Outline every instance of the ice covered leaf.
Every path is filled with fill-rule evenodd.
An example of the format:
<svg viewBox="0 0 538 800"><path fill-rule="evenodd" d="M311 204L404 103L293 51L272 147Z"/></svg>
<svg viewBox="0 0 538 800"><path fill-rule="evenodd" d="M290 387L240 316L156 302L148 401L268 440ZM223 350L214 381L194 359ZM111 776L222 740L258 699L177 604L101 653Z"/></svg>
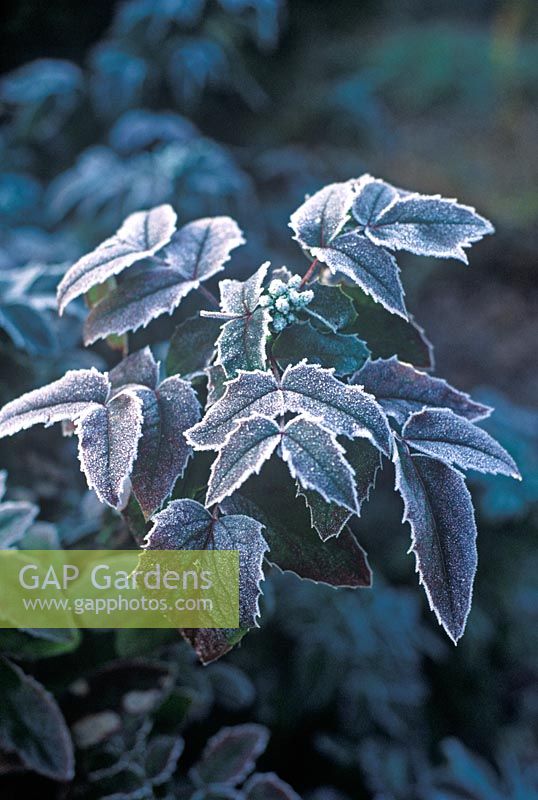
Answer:
<svg viewBox="0 0 538 800"><path fill-rule="evenodd" d="M164 510L154 516L154 525L146 537L146 545L149 550L155 549L164 550L170 549L204 550L209 548L216 550L238 550L240 570L239 583L239 622L241 627L256 627L259 614L259 596L261 592L260 584L263 579L262 564L265 552L269 549L262 533L263 524L245 515L232 515L215 518L200 504L193 500L173 500Z"/></svg>
<svg viewBox="0 0 538 800"><path fill-rule="evenodd" d="M319 493L327 502L334 502L346 508L354 513L358 512L358 502L354 480L354 472L345 458L344 448L338 443L334 434L321 427L317 421L300 416L287 423L282 432L281 443L282 457L287 464L293 478L297 478L305 489L312 489Z"/></svg>
<svg viewBox="0 0 538 800"><path fill-rule="evenodd" d="M159 509L170 494L178 477L182 475L187 464L191 451L184 437L184 431L196 423L200 416L200 407L195 393L189 383L176 376L172 376L161 383L156 390L146 389L134 390L143 402L143 414L142 437L139 444L137 457L131 478L133 491L146 519Z"/></svg>
<svg viewBox="0 0 538 800"><path fill-rule="evenodd" d="M289 784L280 779L274 772L268 773L256 773L252 775L244 785L242 790L247 800L302 800Z"/></svg>
<svg viewBox="0 0 538 800"><path fill-rule="evenodd" d="M367 237L356 231L352 231L338 236L331 242L330 246L313 248L312 255L328 266L332 273L345 275L365 292L391 312L407 319L407 313L404 302L404 292L399 275L399 268L393 255L383 248L375 245Z"/></svg>
<svg viewBox="0 0 538 800"><path fill-rule="evenodd" d="M115 396L106 406L91 408L77 419L76 432L79 439L78 451L81 468L86 476L89 488L94 489L100 501L116 508L122 504L125 487L133 466L142 429L142 400L128 389Z"/></svg>
<svg viewBox="0 0 538 800"><path fill-rule="evenodd" d="M4 550L20 542L24 535L32 524L39 513L39 508L35 505L31 503L23 501L8 501L0 504L0 550Z"/></svg>
<svg viewBox="0 0 538 800"><path fill-rule="evenodd" d="M365 343L353 334L346 334L330 331L323 333L308 322L288 326L279 334L272 346L272 353L280 365L284 367L295 363L306 357L311 363L317 363L321 366L328 368L333 367L336 375L348 375L361 367L369 356L369 351Z"/></svg>
<svg viewBox="0 0 538 800"><path fill-rule="evenodd" d="M0 751L14 755L25 769L32 771L51 779L64 783L73 779L74 772L74 758L72 741L66 723L56 702L51 694L32 677L25 674L20 668L4 658L0 656L0 682L3 692L3 698L0 707Z"/></svg>
<svg viewBox="0 0 538 800"><path fill-rule="evenodd" d="M434 365L433 347L425 335L424 331L409 314L407 320L393 314L388 314L384 308L361 290L358 286L344 285L342 289L346 296L351 298L358 316L345 332L354 332L361 338L365 340L372 353L372 358L389 358L396 354L402 361L406 361L424 369L432 369Z"/></svg>
<svg viewBox="0 0 538 800"><path fill-rule="evenodd" d="M313 490L304 489L298 484L297 497L302 496L304 499L310 514L311 527L317 531L321 540L325 541L333 537L338 537L353 514L347 509L332 502L328 502L319 494Z"/></svg>
<svg viewBox="0 0 538 800"><path fill-rule="evenodd" d="M250 278L245 281L227 279L220 281L219 285L221 301L221 309L223 313L238 317L242 317L249 313L252 314L258 305L259 300L270 263L268 261L263 263L260 267Z"/></svg>
<svg viewBox="0 0 538 800"><path fill-rule="evenodd" d="M57 297L60 314L64 310L67 304L96 285L103 283L109 278L118 274L136 262L154 254L169 242L175 230L177 217L170 205L161 205L147 211L134 212L126 219L115 235L105 241L93 252L83 257L70 268L58 286Z"/></svg>
<svg viewBox="0 0 538 800"><path fill-rule="evenodd" d="M228 216L203 218L189 223L176 232L171 241L164 249L161 255L165 262L182 276L184 281L198 283L206 280L223 269L224 265L230 258L231 251L245 242L243 235L236 222Z"/></svg>
<svg viewBox="0 0 538 800"><path fill-rule="evenodd" d="M328 185L307 199L291 216L289 225L295 233L294 238L303 247L309 249L313 248L326 247L329 243L340 231L348 218L354 195L353 183L349 181Z"/></svg>
<svg viewBox="0 0 538 800"><path fill-rule="evenodd" d="M376 179L369 175L363 175L356 184L356 196L353 203L352 210L353 217L363 226L368 226L374 222L385 208L398 197L398 193L396 189L389 184L380 179Z"/></svg>
<svg viewBox="0 0 538 800"><path fill-rule="evenodd" d="M457 415L449 409L427 409L412 415L402 429L402 436L411 446L448 464L456 465L466 469L474 469L483 473L503 474L513 478L522 479L517 466L507 451L485 431L477 427L467 419Z"/></svg>
<svg viewBox="0 0 538 800"><path fill-rule="evenodd" d="M396 487L404 502L403 522L408 521L411 527L411 551L415 554L416 566L420 581L424 586L430 607L452 640L456 643L463 633L471 602L473 582L477 563L476 538L477 533L471 497L461 474L442 462L426 456L411 456L405 444L398 442L395 454Z"/></svg>
<svg viewBox="0 0 538 800"><path fill-rule="evenodd" d="M159 377L159 363L155 361L152 352L148 346L126 357L115 367L109 373L109 378L113 392L129 384L136 384L148 387L153 390L157 385Z"/></svg>
<svg viewBox="0 0 538 800"><path fill-rule="evenodd" d="M239 488L252 474L259 474L261 468L274 452L281 439L280 427L274 421L267 417L258 415L246 419L240 420L225 442L212 466L205 506L210 506L219 502Z"/></svg>
<svg viewBox="0 0 538 800"><path fill-rule="evenodd" d="M352 300L337 286L324 285L317 282L308 286L313 293L313 300L304 308L304 312L314 319L319 321L335 332L348 327L354 323L357 317Z"/></svg>
<svg viewBox="0 0 538 800"><path fill-rule="evenodd" d="M5 405L0 411L0 436L8 436L37 424L49 425L62 420L76 420L85 410L101 406L106 402L110 388L108 376L93 369L69 370L64 377L44 387L29 392Z"/></svg>
<svg viewBox="0 0 538 800"><path fill-rule="evenodd" d="M490 222L476 213L474 208L459 204L455 200L443 198L439 196L428 196L413 193L396 199L375 218L371 220L365 230L366 234L374 244L381 245L397 250L403 249L416 254L445 258L452 257L467 263L467 256L463 250L486 235L493 233L494 229Z"/></svg>
<svg viewBox="0 0 538 800"><path fill-rule="evenodd" d="M171 338L166 363L167 374L193 375L203 372L207 368L215 353L215 342L220 332L220 323L216 320L206 318L196 315L183 321L175 330Z"/></svg>
<svg viewBox="0 0 538 800"><path fill-rule="evenodd" d="M202 664L206 665L220 658L231 650L236 646L248 632L248 628L230 629L181 629L181 633L184 639L191 645Z"/></svg>
<svg viewBox="0 0 538 800"><path fill-rule="evenodd" d="M223 396L226 388L226 383L227 379L226 374L222 366L218 365L209 366L205 371L207 376L207 397L206 408L208 408L219 399Z"/></svg>
<svg viewBox="0 0 538 800"><path fill-rule="evenodd" d="M316 532L311 529L308 511L296 498L296 489L283 462L275 459L261 481L254 478L231 497L224 500L222 506L227 513L252 515L265 526L264 535L269 545L268 561L283 571L290 571L302 578L337 587L370 587L372 578L366 555L349 529L345 527L339 536L322 542Z"/></svg>
<svg viewBox="0 0 538 800"><path fill-rule="evenodd" d="M160 786L169 781L176 769L178 761L183 751L185 744L183 738L179 736L157 735L150 738L147 744L144 761L145 774L147 778L153 786Z"/></svg>
<svg viewBox="0 0 538 800"><path fill-rule="evenodd" d="M400 423L404 423L410 415L425 408L447 408L471 421L476 421L488 416L492 412L490 408L474 401L466 394L455 389L444 380L417 370L409 364L405 364L393 357L386 360L380 359L369 361L352 377L352 383L362 385L366 391L374 395L387 414L392 416Z"/></svg>
<svg viewBox="0 0 538 800"><path fill-rule="evenodd" d="M282 393L279 389L274 375L270 372L255 371L240 373L237 378L227 383L225 393L208 410L203 420L187 432L187 440L196 450L217 449L223 444L239 418L246 418L256 414L265 415L272 418L283 414L285 409Z"/></svg>
<svg viewBox="0 0 538 800"><path fill-rule="evenodd" d="M254 770L256 760L266 749L269 739L269 732L267 728L257 724L249 723L231 727L223 728L215 735L209 739L199 761L192 769L190 775L196 785L231 787L240 784Z"/></svg>
<svg viewBox="0 0 538 800"><path fill-rule="evenodd" d="M285 370L281 384L284 394L286 409L308 414L321 420L324 426L334 433L342 434L350 438L366 437L387 456L392 452L391 436L386 416L373 397L363 391L358 387L345 384L335 378L332 371L302 362Z"/></svg>

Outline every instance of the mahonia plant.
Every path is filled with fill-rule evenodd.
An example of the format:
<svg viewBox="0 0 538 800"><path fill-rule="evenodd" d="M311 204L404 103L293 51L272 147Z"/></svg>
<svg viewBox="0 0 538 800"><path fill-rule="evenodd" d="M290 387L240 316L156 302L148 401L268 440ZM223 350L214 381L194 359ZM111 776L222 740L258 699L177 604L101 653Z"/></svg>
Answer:
<svg viewBox="0 0 538 800"><path fill-rule="evenodd" d="M467 261L465 250L494 228L472 208L444 198L400 190L382 180L366 176L327 186L306 200L289 220L294 238L311 263L302 276L264 262L247 280L222 279L219 302L202 284L223 269L233 249L244 243L242 232L230 217L201 218L177 229L174 211L168 204L130 215L115 235L70 267L57 288L60 315L71 301L84 294L91 305L84 327L85 345L107 338L113 346L163 313L171 314L193 289L216 307L180 323L171 339L164 377L148 346L127 356L107 374L93 369L70 370L63 378L8 403L0 412L0 435L8 436L37 423L61 422L78 437L80 466L101 501L124 513L141 546L151 549L238 549L240 556L240 629L182 631L205 664L223 654L258 622L263 562L333 586L370 587L371 569L351 527L376 480L384 459L394 462L395 488L401 494L420 580L438 620L455 643L462 635L469 610L476 564L476 528L471 498L461 471L468 469L520 477L512 457L476 423L493 411L433 375L432 347L406 308L395 252L402 250L426 256Z"/></svg>

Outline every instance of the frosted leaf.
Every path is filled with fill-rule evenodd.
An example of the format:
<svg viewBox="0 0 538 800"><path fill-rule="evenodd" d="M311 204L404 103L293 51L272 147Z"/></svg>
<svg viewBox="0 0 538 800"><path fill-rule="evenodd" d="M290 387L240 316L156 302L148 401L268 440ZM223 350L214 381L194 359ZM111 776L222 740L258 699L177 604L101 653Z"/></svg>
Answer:
<svg viewBox="0 0 538 800"><path fill-rule="evenodd" d="M198 762L191 770L191 777L195 785L226 787L233 787L243 782L248 775L254 770L256 760L265 750L269 740L269 730L264 726L252 723L223 728L209 739Z"/></svg>
<svg viewBox="0 0 538 800"><path fill-rule="evenodd" d="M216 519L200 504L193 500L184 499L173 501L162 511L155 515L154 524L146 538L146 546L148 550L156 549L163 550L181 549L190 550L238 550L240 568L239 591L239 622L241 627L256 627L259 608L260 583L263 579L262 562L268 547L262 533L263 525L247 516L241 515L223 516Z"/></svg>
<svg viewBox="0 0 538 800"><path fill-rule="evenodd" d="M354 217L361 225L366 226L372 224L386 207L398 197L398 193L396 189L389 184L380 179L376 179L368 175L364 175L359 180L357 184L357 195L353 203L352 209L352 213Z"/></svg>
<svg viewBox="0 0 538 800"><path fill-rule="evenodd" d="M243 282L236 280L224 280L219 283L222 313L230 315L234 318L225 322L216 343L217 349L217 363L222 365L228 377L234 377L238 370L247 370L264 369L266 365L266 357L265 346L269 333L270 316L267 310L258 306L269 264L265 262L249 279Z"/></svg>
<svg viewBox="0 0 538 800"><path fill-rule="evenodd" d="M159 375L159 363L155 361L152 352L148 346L126 357L115 367L109 373L109 379L113 390L117 390L120 388L129 384L136 384L146 386L153 389L157 386Z"/></svg>
<svg viewBox="0 0 538 800"><path fill-rule="evenodd" d="M206 500L206 507L219 502L235 491L253 474L259 474L261 467L271 457L280 441L280 428L272 419L258 415L248 419L240 420L234 430L230 433L217 458L212 465Z"/></svg>
<svg viewBox="0 0 538 800"><path fill-rule="evenodd" d="M332 502L328 502L320 495L316 491L303 489L298 482L297 487L297 496L303 497L310 514L311 527L315 529L323 542L334 537L338 537L345 527L352 515L350 511Z"/></svg>
<svg viewBox="0 0 538 800"><path fill-rule="evenodd" d="M223 396L226 386L227 377L222 366L218 365L209 366L205 371L207 376L207 394L206 409L212 405Z"/></svg>
<svg viewBox="0 0 538 800"><path fill-rule="evenodd" d="M448 258L452 257L467 263L467 256L463 250L486 235L493 233L494 229L490 222L476 213L475 209L469 206L458 204L455 200L443 198L439 196L428 196L413 193L396 199L364 230L374 244L383 245L396 250L402 249L420 255Z"/></svg>
<svg viewBox="0 0 538 800"><path fill-rule="evenodd" d="M126 390L113 398L106 406L93 408L85 412L77 421L76 432L79 439L78 453L82 471L86 474L89 489L94 489L100 501L117 509L122 504L125 487L133 466L142 429L142 400L130 391Z"/></svg>
<svg viewBox="0 0 538 800"><path fill-rule="evenodd" d="M274 375L269 372L253 371L255 372L241 372L237 378L227 383L224 395L209 408L203 420L186 432L187 440L196 450L218 449L224 442L239 418L246 418L258 413L273 418L284 413L285 409L283 395L276 382Z"/></svg>
<svg viewBox="0 0 538 800"><path fill-rule="evenodd" d="M305 313L324 324L335 332L350 325L355 322L357 315L351 299L341 291L340 287L324 285L317 282L309 286L313 294L313 299L304 309Z"/></svg>
<svg viewBox="0 0 538 800"><path fill-rule="evenodd" d="M391 434L385 414L374 398L359 387L345 384L335 378L331 370L323 369L318 366L302 362L286 369L282 379L286 408L300 413L304 412L321 420L326 428L335 433L344 435L349 438L366 437L387 456L392 452Z"/></svg>
<svg viewBox="0 0 538 800"><path fill-rule="evenodd" d="M5 405L0 411L0 437L8 436L37 424L49 425L62 420L76 420L86 409L99 407L106 402L110 388L108 376L93 369L70 370L60 379L44 387L29 392Z"/></svg>
<svg viewBox="0 0 538 800"><path fill-rule="evenodd" d="M404 423L411 414L427 407L449 408L459 415L473 421L487 417L492 409L474 401L467 394L457 390L442 379L434 377L392 357L386 360L381 359L367 362L360 371L353 376L352 383L362 385L366 391L374 395L387 414L392 416L400 423Z"/></svg>
<svg viewBox="0 0 538 800"><path fill-rule="evenodd" d="M214 343L220 332L220 323L213 319L207 319L198 314L188 318L177 326L172 336L166 360L166 370L168 375L179 374L184 376L203 373L215 356L215 347Z"/></svg>
<svg viewBox="0 0 538 800"><path fill-rule="evenodd" d="M477 563L476 538L477 534L471 497L461 474L440 461L424 456L411 456L404 444L398 442L395 451L396 488L404 501L403 521L411 524L411 551L415 554L416 566L420 581L424 586L430 607L454 643L462 636L471 604L473 582Z"/></svg>
<svg viewBox="0 0 538 800"><path fill-rule="evenodd" d="M264 773L255 772L244 785L242 791L247 800L302 800L291 786L282 780L274 772Z"/></svg>
<svg viewBox="0 0 538 800"><path fill-rule="evenodd" d="M392 313L397 314L406 320L407 314L404 303L404 292L399 275L399 268L393 255L382 247L378 247L362 234L354 231L340 235L332 241L330 247L312 249L312 255L328 266L331 272L343 274L359 285L366 293Z"/></svg>
<svg viewBox="0 0 538 800"><path fill-rule="evenodd" d="M187 281L200 282L206 280L223 269L224 265L230 258L231 251L245 242L243 235L236 222L228 216L203 218L189 223L176 232L171 241L164 249L160 255L168 265L180 274Z"/></svg>
<svg viewBox="0 0 538 800"><path fill-rule="evenodd" d="M309 323L307 322L286 327L278 336L272 345L272 354L279 364L284 367L290 364L294 364L306 357L309 361L317 363L324 367L333 367L336 375L348 375L361 367L369 356L369 351L365 343L354 334L346 334L330 331L323 333Z"/></svg>
<svg viewBox="0 0 538 800"><path fill-rule="evenodd" d="M181 629L180 631L185 641L189 643L194 650L198 658L202 664L206 665L220 658L232 649L248 632L248 628L230 629L197 629Z"/></svg>
<svg viewBox="0 0 538 800"><path fill-rule="evenodd" d="M131 479L133 491L146 519L159 509L172 491L176 481L183 473L187 464L191 451L184 437L185 430L195 424L200 416L200 407L195 393L190 384L177 376L172 376L161 383L155 391L148 389L140 389L134 390L143 402L143 416L142 437L139 444L138 453Z"/></svg>
<svg viewBox="0 0 538 800"><path fill-rule="evenodd" d="M477 427L467 419L459 416L449 409L440 409L430 410L426 409L411 416L402 430L402 436L411 446L448 464L453 464L466 469L474 469L484 473L503 474L513 478L522 479L514 461L504 448L485 431Z"/></svg>
<svg viewBox="0 0 538 800"><path fill-rule="evenodd" d="M289 224L295 234L294 239L300 243L302 247L310 249L327 246L332 239L338 234L347 220L354 196L353 182L347 182L330 184L319 191L305 201L291 216Z"/></svg>
<svg viewBox="0 0 538 800"><path fill-rule="evenodd" d="M293 478L297 478L305 489L312 489L319 493L327 502L334 502L348 509L354 513L358 512L358 501L354 481L354 472L346 460L344 448L338 443L334 434L321 427L317 421L303 417L297 417L289 422L282 431L281 452Z"/></svg>
<svg viewBox="0 0 538 800"><path fill-rule="evenodd" d="M39 513L39 508L35 505L31 503L23 501L9 501L0 504L0 550L4 550L16 545L20 541Z"/></svg>
<svg viewBox="0 0 538 800"><path fill-rule="evenodd" d="M60 315L67 304L96 285L101 284L111 277L117 275L132 264L154 254L170 241L171 236L175 230L177 217L170 205L162 205L147 211L134 212L126 219L115 235L105 241L93 252L84 256L70 268L58 286L57 297Z"/></svg>

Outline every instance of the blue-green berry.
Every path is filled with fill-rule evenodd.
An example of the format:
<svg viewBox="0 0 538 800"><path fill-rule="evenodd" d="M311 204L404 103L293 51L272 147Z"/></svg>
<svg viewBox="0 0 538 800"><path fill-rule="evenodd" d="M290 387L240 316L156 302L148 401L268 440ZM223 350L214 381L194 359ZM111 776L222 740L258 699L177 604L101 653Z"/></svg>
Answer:
<svg viewBox="0 0 538 800"><path fill-rule="evenodd" d="M259 299L258 303L262 308L266 308L270 306L272 303L272 299L269 295L265 294L262 294Z"/></svg>
<svg viewBox="0 0 538 800"><path fill-rule="evenodd" d="M276 332L281 332L287 326L288 322L286 318L282 315L278 313L274 315L272 322L273 327Z"/></svg>
<svg viewBox="0 0 538 800"><path fill-rule="evenodd" d="M290 303L288 299L284 296L279 296L274 304L277 311L283 314L287 314L290 309Z"/></svg>
<svg viewBox="0 0 538 800"><path fill-rule="evenodd" d="M286 284L282 280L278 279L274 279L270 284L268 290L270 296L274 298L278 297L286 293L287 289Z"/></svg>
<svg viewBox="0 0 538 800"><path fill-rule="evenodd" d="M302 280L301 276L296 274L291 277L288 282L288 287L291 289L298 289L301 285Z"/></svg>

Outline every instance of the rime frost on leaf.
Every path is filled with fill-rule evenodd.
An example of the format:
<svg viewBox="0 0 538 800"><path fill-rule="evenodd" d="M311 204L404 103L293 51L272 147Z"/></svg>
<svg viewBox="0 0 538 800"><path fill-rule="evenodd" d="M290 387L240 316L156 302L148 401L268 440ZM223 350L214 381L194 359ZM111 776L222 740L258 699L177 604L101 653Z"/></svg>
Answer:
<svg viewBox="0 0 538 800"><path fill-rule="evenodd" d="M110 370L109 377L113 392L129 384L135 384L145 386L153 389L157 386L159 375L159 363L155 361L152 353L149 347L145 347L123 359L117 366Z"/></svg>
<svg viewBox="0 0 538 800"><path fill-rule="evenodd" d="M474 469L484 473L503 474L513 478L522 479L514 461L504 448L485 431L477 427L467 419L459 416L449 409L426 409L411 416L402 430L402 436L409 445L448 464L457 465L464 469Z"/></svg>
<svg viewBox="0 0 538 800"><path fill-rule="evenodd" d="M269 732L267 728L261 725L248 723L231 727L222 728L218 733L209 739L205 747L200 760L192 769L190 775L196 785L223 787L232 787L242 783L249 774L254 770L256 760L266 749L269 739Z"/></svg>
<svg viewBox="0 0 538 800"><path fill-rule="evenodd" d="M311 250L313 256L327 265L334 274L341 273L360 286L366 293L392 313L407 319L407 313L404 302L404 292L399 275L399 268L393 255L382 247L377 246L356 230L336 237L328 247L318 247Z"/></svg>
<svg viewBox="0 0 538 800"><path fill-rule="evenodd" d="M159 509L172 491L177 478L183 474L191 452L184 436L185 430L195 424L200 416L200 407L195 393L189 383L176 376L172 376L161 383L156 390L146 389L138 389L134 390L143 402L143 418L142 435L131 479L133 491L146 519Z"/></svg>
<svg viewBox="0 0 538 800"><path fill-rule="evenodd" d="M168 243L175 229L177 217L170 205L162 205L147 211L142 211L129 215L116 234L104 242L93 252L83 257L70 268L58 286L57 295L60 315L67 304L96 285L103 283L109 278L118 274L131 265L155 253Z"/></svg>
<svg viewBox="0 0 538 800"><path fill-rule="evenodd" d="M248 419L240 420L225 442L212 466L206 501L206 507L219 502L239 488L252 474L258 474L265 461L271 457L280 441L280 427L270 418L257 415Z"/></svg>
<svg viewBox="0 0 538 800"><path fill-rule="evenodd" d="M242 788L242 792L247 800L302 800L291 786L282 780L274 772L264 773L257 772L249 778Z"/></svg>
<svg viewBox="0 0 538 800"><path fill-rule="evenodd" d="M224 395L226 386L227 376L222 366L218 365L209 366L205 371L207 376L207 395L206 408L208 408Z"/></svg>
<svg viewBox="0 0 538 800"><path fill-rule="evenodd" d="M286 327L278 336L272 345L272 353L281 367L296 363L305 357L311 362L318 363L323 367L333 367L336 375L348 375L361 367L369 356L369 351L365 343L354 334L346 334L330 331L322 332L307 322Z"/></svg>
<svg viewBox="0 0 538 800"><path fill-rule="evenodd" d="M297 487L297 497L303 497L310 514L311 527L315 529L322 541L326 541L331 538L339 536L342 531L353 514L345 508L338 506L336 503L328 502L314 490L304 490L298 482Z"/></svg>
<svg viewBox="0 0 538 800"><path fill-rule="evenodd" d="M108 376L93 369L72 370L67 372L64 377L44 387L29 392L5 405L0 411L0 437L8 436L37 424L43 424L47 426L59 421L66 420L74 421L86 410L101 406L106 402L110 388Z"/></svg>
<svg viewBox="0 0 538 800"><path fill-rule="evenodd" d="M337 286L328 286L317 282L308 286L313 293L313 298L304 310L306 314L328 327L334 332L348 327L354 323L357 317L352 300Z"/></svg>
<svg viewBox="0 0 538 800"><path fill-rule="evenodd" d="M183 376L203 373L212 360L215 354L215 347L214 343L220 332L220 324L217 320L204 318L198 314L185 320L177 326L171 338L166 363L166 370L168 375L179 374Z"/></svg>
<svg viewBox="0 0 538 800"><path fill-rule="evenodd" d="M4 550L16 545L20 541L39 513L39 508L35 505L31 503L23 501L8 501L0 504L0 550Z"/></svg>
<svg viewBox="0 0 538 800"><path fill-rule="evenodd" d="M265 262L249 279L243 282L235 280L225 280L220 282L221 305L222 313L229 315L233 318L224 323L216 343L218 356L217 361L224 369L228 377L236 376L238 370L249 370L264 369L266 365L266 357L265 346L269 331L270 316L267 310L258 306L269 264Z"/></svg>
<svg viewBox="0 0 538 800"><path fill-rule="evenodd" d="M206 665L220 658L231 650L236 646L248 632L248 628L230 629L181 629L181 633L186 642L190 644L202 664Z"/></svg>
<svg viewBox="0 0 538 800"><path fill-rule="evenodd" d="M334 502L354 513L358 512L358 501L354 481L354 472L345 458L344 448L340 446L333 434L323 428L314 420L303 417L297 417L289 422L283 430L281 442L282 457L287 464L293 477L297 479L305 489L315 490L328 502Z"/></svg>
<svg viewBox="0 0 538 800"><path fill-rule="evenodd" d="M291 216L289 224L295 234L294 238L299 242L301 246L308 249L322 247L326 247L329 243L340 231L347 220L354 196L353 182L347 182L330 184L319 191L305 201Z"/></svg>
<svg viewBox="0 0 538 800"><path fill-rule="evenodd" d="M247 516L241 515L223 516L216 519L200 504L193 500L173 500L164 510L154 516L154 525L146 537L147 549L171 550L175 549L196 550L238 550L240 567L239 586L239 622L241 627L256 627L259 614L259 596L261 592L260 584L263 579L262 562L268 546L262 534L263 524Z"/></svg>
<svg viewBox="0 0 538 800"><path fill-rule="evenodd" d="M426 592L431 609L452 640L456 643L463 633L471 604L472 588L477 562L476 539L477 534L471 497L461 474L442 462L426 456L411 456L404 444L398 442L395 454L396 487L404 502L403 521L411 523L411 550L415 555L417 572Z"/></svg>
<svg viewBox="0 0 538 800"><path fill-rule="evenodd" d="M491 412L490 408L474 401L468 395L453 388L445 380L433 377L426 373L417 370L410 365L401 362L395 357L386 360L380 359L369 361L352 377L352 383L362 385L366 391L374 395L387 414L392 416L400 423L404 423L410 415L427 407L447 408L459 415L473 421L487 417Z"/></svg>
<svg viewBox="0 0 538 800"><path fill-rule="evenodd" d="M396 189L389 184L380 179L376 179L369 175L364 175L358 181L356 185L357 194L352 207L352 212L354 217L360 225L365 226L372 224L386 207L398 197L398 193Z"/></svg>
<svg viewBox="0 0 538 800"><path fill-rule="evenodd" d="M76 430L79 440L79 459L90 489L94 489L100 501L117 509L121 504L127 480L130 476L135 458L142 429L142 400L130 391L126 390L112 398L106 406L93 408L85 412L77 421Z"/></svg>
<svg viewBox="0 0 538 800"><path fill-rule="evenodd" d="M439 196L428 196L413 193L396 199L365 227L366 234L374 244L381 245L397 250L402 249L420 255L448 258L452 257L467 263L467 257L463 249L494 231L493 227L489 221L477 214L474 208L459 204L455 200L443 198Z"/></svg>
<svg viewBox="0 0 538 800"><path fill-rule="evenodd" d="M169 245L158 254L158 261L146 261L122 279L121 284L96 305L89 314L84 329L84 342L88 344L112 334L120 334L146 326L151 320L165 313L171 314L187 294L222 269L234 248L245 242L236 223L230 217L216 217L196 220L177 231Z"/></svg>

